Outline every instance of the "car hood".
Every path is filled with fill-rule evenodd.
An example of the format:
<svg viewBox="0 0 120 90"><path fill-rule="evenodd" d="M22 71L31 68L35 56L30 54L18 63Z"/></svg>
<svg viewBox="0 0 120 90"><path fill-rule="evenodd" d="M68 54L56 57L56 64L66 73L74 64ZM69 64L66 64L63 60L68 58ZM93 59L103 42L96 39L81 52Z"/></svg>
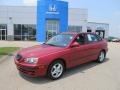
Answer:
<svg viewBox="0 0 120 90"><path fill-rule="evenodd" d="M18 53L24 57L42 57L50 54L55 53L59 51L65 49L63 47L59 47L47 45L42 44L44 45L38 45L31 47L23 49Z"/></svg>

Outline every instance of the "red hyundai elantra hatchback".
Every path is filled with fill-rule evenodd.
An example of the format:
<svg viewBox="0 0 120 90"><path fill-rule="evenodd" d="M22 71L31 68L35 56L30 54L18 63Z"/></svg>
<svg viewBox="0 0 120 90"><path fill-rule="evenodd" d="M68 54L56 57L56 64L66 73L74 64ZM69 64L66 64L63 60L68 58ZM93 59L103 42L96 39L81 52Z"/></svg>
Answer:
<svg viewBox="0 0 120 90"><path fill-rule="evenodd" d="M106 56L107 50L108 52L107 44L106 40L103 39L97 35L93 33L73 33L67 32L69 33L64 33L57 35L53 37L45 43L41 45L34 46L29 48L26 48L18 52L18 53L15 57L15 63L19 71L24 74L32 77L43 76L47 75L49 78L54 80L60 78L63 74L66 69L77 66L78 65L92 61L96 61L100 63L104 61Z"/></svg>

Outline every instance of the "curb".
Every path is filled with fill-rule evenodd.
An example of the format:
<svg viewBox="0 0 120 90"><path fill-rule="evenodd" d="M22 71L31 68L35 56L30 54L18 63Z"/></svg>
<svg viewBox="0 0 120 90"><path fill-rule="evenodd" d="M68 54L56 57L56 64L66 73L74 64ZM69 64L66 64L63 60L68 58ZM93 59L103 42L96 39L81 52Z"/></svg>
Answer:
<svg viewBox="0 0 120 90"><path fill-rule="evenodd" d="M16 55L16 54L21 48L18 49L18 50L11 53L7 55L5 55L0 58L0 64L4 62L9 58Z"/></svg>

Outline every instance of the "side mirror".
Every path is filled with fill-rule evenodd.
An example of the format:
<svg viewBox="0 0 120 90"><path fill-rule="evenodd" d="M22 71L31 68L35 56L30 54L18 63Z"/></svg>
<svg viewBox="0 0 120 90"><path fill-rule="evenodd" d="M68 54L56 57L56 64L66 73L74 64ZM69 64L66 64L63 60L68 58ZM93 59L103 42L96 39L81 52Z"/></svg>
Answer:
<svg viewBox="0 0 120 90"><path fill-rule="evenodd" d="M79 47L79 43L77 42L73 42L75 43L71 44L71 47Z"/></svg>

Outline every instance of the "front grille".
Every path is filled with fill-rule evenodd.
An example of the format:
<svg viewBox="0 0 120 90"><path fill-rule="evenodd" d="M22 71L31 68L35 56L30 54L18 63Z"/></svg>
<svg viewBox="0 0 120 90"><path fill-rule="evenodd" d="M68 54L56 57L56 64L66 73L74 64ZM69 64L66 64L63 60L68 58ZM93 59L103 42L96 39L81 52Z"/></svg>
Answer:
<svg viewBox="0 0 120 90"><path fill-rule="evenodd" d="M16 60L19 61L22 59L22 56L18 54L16 57Z"/></svg>
<svg viewBox="0 0 120 90"><path fill-rule="evenodd" d="M33 76L34 74L35 76L35 71L29 70L24 69L20 67L18 67L18 70L23 73L28 74Z"/></svg>

